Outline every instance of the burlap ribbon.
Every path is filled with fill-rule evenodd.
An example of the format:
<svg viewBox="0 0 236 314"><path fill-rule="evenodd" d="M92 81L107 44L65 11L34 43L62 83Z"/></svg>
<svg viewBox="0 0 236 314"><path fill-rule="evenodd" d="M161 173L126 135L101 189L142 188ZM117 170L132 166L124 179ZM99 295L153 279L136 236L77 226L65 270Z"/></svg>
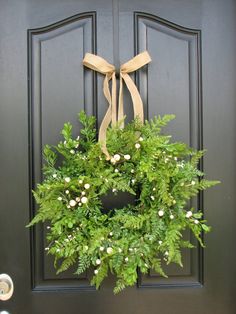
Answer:
<svg viewBox="0 0 236 314"><path fill-rule="evenodd" d="M114 65L110 64L104 59L94 54L86 53L83 61L83 65L93 70L101 73L105 75L103 86L104 95L107 100L109 104L107 111L104 117L99 130L99 142L101 143L102 151L106 156L109 161L110 157L106 145L106 132L108 127L110 123L112 123L112 127L116 125L117 121L121 121L121 127L123 127L124 114L123 95L123 81L124 81L130 93L133 105L134 118L138 117L142 123L144 119L143 108L143 104L138 90L136 86L131 78L128 73L134 72L143 66L151 61L150 56L146 50L125 63L120 67L120 82L119 97L118 116L117 120L117 111L116 88L116 75L115 77L116 70ZM109 81L112 80L111 94L109 87Z"/></svg>

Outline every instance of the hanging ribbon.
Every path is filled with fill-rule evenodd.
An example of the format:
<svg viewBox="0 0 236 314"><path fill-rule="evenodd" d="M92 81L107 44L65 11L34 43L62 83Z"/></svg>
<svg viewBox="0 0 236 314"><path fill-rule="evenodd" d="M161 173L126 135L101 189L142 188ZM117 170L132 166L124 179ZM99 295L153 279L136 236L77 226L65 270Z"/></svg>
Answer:
<svg viewBox="0 0 236 314"><path fill-rule="evenodd" d="M116 78L115 74L116 70L114 65L110 64L104 59L94 54L86 53L83 61L83 65L93 70L101 73L105 75L103 85L103 89L104 95L107 100L109 105L106 113L101 124L99 131L99 142L101 143L102 151L106 156L109 161L110 157L106 145L106 132L108 127L111 122L113 128L118 121L123 121L124 118L123 91L123 81L124 81L130 93L133 105L134 118L138 117L142 124L144 119L142 99L136 86L131 78L128 73L134 72L151 61L150 56L146 50L125 63L120 67L120 83L119 96L118 117L117 121L117 111L116 90ZM109 87L109 81L112 80L111 94ZM123 122L122 123L121 127L123 127Z"/></svg>

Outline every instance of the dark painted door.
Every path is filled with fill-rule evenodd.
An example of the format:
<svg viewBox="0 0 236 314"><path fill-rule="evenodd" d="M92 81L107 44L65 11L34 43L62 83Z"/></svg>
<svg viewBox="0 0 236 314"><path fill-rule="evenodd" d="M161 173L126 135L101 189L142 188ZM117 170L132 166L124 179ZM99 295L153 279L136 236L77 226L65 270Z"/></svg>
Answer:
<svg viewBox="0 0 236 314"><path fill-rule="evenodd" d="M235 133L236 101L235 87L236 43L235 33L236 21L236 3L232 0L157 0L153 1L127 0L114 1L102 0L16 0L8 1L0 0L0 102L1 106L0 125L1 154L0 159L1 174L0 205L0 273L8 273L14 281L15 291L12 299L4 303L0 301L0 309L13 314L118 313L203 314L236 314L235 292L236 264L235 242L236 236L235 220L236 196L236 142ZM55 275L51 259L44 255L44 228L38 227L31 233L24 227L33 213L34 205L30 190L41 180L42 146L47 143L52 144L59 140L59 133L64 121L70 121L76 126L76 114L82 109L97 116L99 125L106 110L106 105L102 92L102 77L82 67L82 60L86 51L96 53L118 66L146 48L152 57L152 63L135 76L143 99L147 119L156 114L175 113L177 118L169 130L173 133L175 139L183 140L195 147L208 147L208 152L204 160L204 169L209 178L220 179L222 184L202 195L194 203L205 210L205 215L213 227L212 233L206 237L207 248L203 252L200 248L184 253L184 268L170 267L167 271L170 277L164 280L151 271L148 276L140 277L136 287L127 289L117 296L112 293L113 277L109 278L98 292L88 284L89 273L77 278L69 272L59 276ZM131 99L126 95L126 109Z"/></svg>

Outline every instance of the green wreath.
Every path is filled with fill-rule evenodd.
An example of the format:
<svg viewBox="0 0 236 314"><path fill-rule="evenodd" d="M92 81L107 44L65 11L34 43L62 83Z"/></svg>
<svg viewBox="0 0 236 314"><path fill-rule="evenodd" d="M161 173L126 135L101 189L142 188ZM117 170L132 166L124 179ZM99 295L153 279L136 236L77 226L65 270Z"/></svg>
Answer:
<svg viewBox="0 0 236 314"><path fill-rule="evenodd" d="M163 263L175 262L182 266L181 257L181 248L192 248L193 244L188 241L183 240L182 234L185 229L190 229L203 247L201 234L210 230L203 219L201 211L187 208L187 201L199 192L219 182L200 179L204 174L198 169L198 162L204 151L197 151L182 143L170 141L171 137L161 134L161 128L167 124L174 116L155 117L142 125L137 119L126 125L123 129L116 127L107 129L107 148L112 157L109 161L102 152L100 143L96 142L95 118L82 112L78 116L83 126L77 139L72 139L72 127L71 123L65 123L62 132L65 140L52 147L45 145L44 156L46 163L43 170L44 180L33 193L39 206L38 211L29 226L45 221L49 222L47 237L49 243L45 250L55 256L55 267L61 272L78 263L77 275L81 273L92 266L95 272L90 282L98 288L105 277L111 272L117 276L117 282L113 292L117 293L127 286L133 286L137 280L137 268L144 274L153 269L161 275L166 276L162 268ZM111 192L115 194L120 191L127 192L136 196L135 204L128 204L122 208L104 211L102 197Z"/></svg>

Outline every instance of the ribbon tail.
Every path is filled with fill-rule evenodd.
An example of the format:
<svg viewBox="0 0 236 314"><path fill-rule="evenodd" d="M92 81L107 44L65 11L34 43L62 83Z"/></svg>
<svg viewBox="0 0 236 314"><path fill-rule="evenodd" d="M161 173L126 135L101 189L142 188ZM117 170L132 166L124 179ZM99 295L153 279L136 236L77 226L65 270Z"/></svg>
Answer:
<svg viewBox="0 0 236 314"><path fill-rule="evenodd" d="M137 118L137 116L142 124L143 124L144 120L143 105L143 103L141 97L137 88L130 76L126 73L123 73L122 75L128 89L130 93L132 99L133 105L134 114L134 118Z"/></svg>
<svg viewBox="0 0 236 314"><path fill-rule="evenodd" d="M116 125L117 121L117 113L116 96L116 81L115 72L113 72L112 75L112 90L111 107L111 113L112 127L114 127Z"/></svg>
<svg viewBox="0 0 236 314"><path fill-rule="evenodd" d="M120 128L124 129L124 113L123 96L123 82L122 73L120 73L120 82L119 95L119 99L118 116L118 122L121 123L120 126Z"/></svg>

